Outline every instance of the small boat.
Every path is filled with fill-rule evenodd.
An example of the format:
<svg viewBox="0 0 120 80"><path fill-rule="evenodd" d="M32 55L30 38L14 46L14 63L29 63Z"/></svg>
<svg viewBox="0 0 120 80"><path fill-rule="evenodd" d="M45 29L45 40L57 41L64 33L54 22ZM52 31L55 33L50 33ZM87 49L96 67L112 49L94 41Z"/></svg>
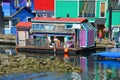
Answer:
<svg viewBox="0 0 120 80"><path fill-rule="evenodd" d="M120 61L120 48L111 48L113 49L108 49L104 52L101 52L97 53L91 55L94 56L94 60L115 60Z"/></svg>

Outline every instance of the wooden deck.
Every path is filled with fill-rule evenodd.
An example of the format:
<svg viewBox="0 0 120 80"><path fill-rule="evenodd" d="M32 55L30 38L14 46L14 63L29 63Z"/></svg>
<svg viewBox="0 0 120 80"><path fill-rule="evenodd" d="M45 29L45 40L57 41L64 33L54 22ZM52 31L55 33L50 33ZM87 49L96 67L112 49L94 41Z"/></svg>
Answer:
<svg viewBox="0 0 120 80"><path fill-rule="evenodd" d="M34 53L47 54L52 54L56 53L57 55L61 54L59 55L64 54L64 48L60 48L60 47L55 48L51 47L53 48L49 47L44 47L30 46L23 46L25 47L21 46L16 46L16 50L17 52L21 52ZM91 51L95 50L95 47L90 47L92 48L69 48L69 55L74 55L79 54L85 52L83 53L88 52L89 54L89 50L93 50Z"/></svg>

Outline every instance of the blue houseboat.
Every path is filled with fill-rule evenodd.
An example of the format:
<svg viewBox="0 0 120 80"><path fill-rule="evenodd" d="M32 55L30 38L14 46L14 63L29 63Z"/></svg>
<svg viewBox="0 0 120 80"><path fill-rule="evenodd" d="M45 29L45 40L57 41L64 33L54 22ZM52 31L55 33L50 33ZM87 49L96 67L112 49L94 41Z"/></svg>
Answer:
<svg viewBox="0 0 120 80"><path fill-rule="evenodd" d="M90 24L86 18L48 18L38 17L34 17L31 23L25 22L26 23L20 22L16 25L17 29L17 45L16 49L19 51L32 51L36 52L43 51L45 53L44 51L47 49L48 52L52 52L55 47L57 49L55 50L61 53L64 51L62 50L66 47L70 49L69 50L73 53L75 53L77 51L88 48L88 49L95 46L95 29L92 25L91 22ZM61 50L62 52L60 52Z"/></svg>

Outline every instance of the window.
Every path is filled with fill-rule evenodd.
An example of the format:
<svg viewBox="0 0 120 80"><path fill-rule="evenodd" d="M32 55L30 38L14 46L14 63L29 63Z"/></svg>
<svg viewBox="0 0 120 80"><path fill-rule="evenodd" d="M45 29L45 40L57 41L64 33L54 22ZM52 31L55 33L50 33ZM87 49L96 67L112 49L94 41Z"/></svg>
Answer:
<svg viewBox="0 0 120 80"><path fill-rule="evenodd" d="M19 7L19 0L14 0L14 5L15 7Z"/></svg>
<svg viewBox="0 0 120 80"><path fill-rule="evenodd" d="M31 18L28 18L28 22L31 22Z"/></svg>
<svg viewBox="0 0 120 80"><path fill-rule="evenodd" d="M54 30L54 26L53 25L49 25L49 30L53 31Z"/></svg>
<svg viewBox="0 0 120 80"><path fill-rule="evenodd" d="M101 3L101 14L100 12L101 17L105 17L105 3Z"/></svg>
<svg viewBox="0 0 120 80"><path fill-rule="evenodd" d="M12 26L16 26L16 25L19 21L19 19L13 19L12 22Z"/></svg>
<svg viewBox="0 0 120 80"><path fill-rule="evenodd" d="M33 24L32 26L32 30L44 30L44 24Z"/></svg>
<svg viewBox="0 0 120 80"><path fill-rule="evenodd" d="M29 0L27 0L26 6L29 7L31 6L31 1Z"/></svg>
<svg viewBox="0 0 120 80"><path fill-rule="evenodd" d="M120 10L120 0L108 0L108 10L110 6L111 7L112 7L113 10Z"/></svg>
<svg viewBox="0 0 120 80"><path fill-rule="evenodd" d="M40 30L44 30L44 24L40 24Z"/></svg>
<svg viewBox="0 0 120 80"><path fill-rule="evenodd" d="M32 30L36 30L36 24L32 24Z"/></svg>
<svg viewBox="0 0 120 80"><path fill-rule="evenodd" d="M47 14L43 14L43 17L47 17Z"/></svg>
<svg viewBox="0 0 120 80"><path fill-rule="evenodd" d="M71 24L66 24L65 29L69 30L72 29L73 25Z"/></svg>
<svg viewBox="0 0 120 80"><path fill-rule="evenodd" d="M95 4L96 0L80 0L79 3L79 17L95 17Z"/></svg>
<svg viewBox="0 0 120 80"><path fill-rule="evenodd" d="M5 20L4 22L5 26L5 28L9 28L9 20Z"/></svg>

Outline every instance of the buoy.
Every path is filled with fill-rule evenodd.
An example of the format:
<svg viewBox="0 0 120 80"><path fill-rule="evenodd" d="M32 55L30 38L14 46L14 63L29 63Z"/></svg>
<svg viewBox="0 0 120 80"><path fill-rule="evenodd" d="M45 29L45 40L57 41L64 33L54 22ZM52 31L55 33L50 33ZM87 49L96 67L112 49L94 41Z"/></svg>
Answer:
<svg viewBox="0 0 120 80"><path fill-rule="evenodd" d="M68 52L69 52L68 48L64 48L64 58L68 58L69 57Z"/></svg>
<svg viewBox="0 0 120 80"><path fill-rule="evenodd" d="M68 52L69 52L68 48L64 48L64 60L67 64L69 61L69 57Z"/></svg>
<svg viewBox="0 0 120 80"><path fill-rule="evenodd" d="M67 53L68 52L68 48L64 48L64 54L66 52Z"/></svg>

